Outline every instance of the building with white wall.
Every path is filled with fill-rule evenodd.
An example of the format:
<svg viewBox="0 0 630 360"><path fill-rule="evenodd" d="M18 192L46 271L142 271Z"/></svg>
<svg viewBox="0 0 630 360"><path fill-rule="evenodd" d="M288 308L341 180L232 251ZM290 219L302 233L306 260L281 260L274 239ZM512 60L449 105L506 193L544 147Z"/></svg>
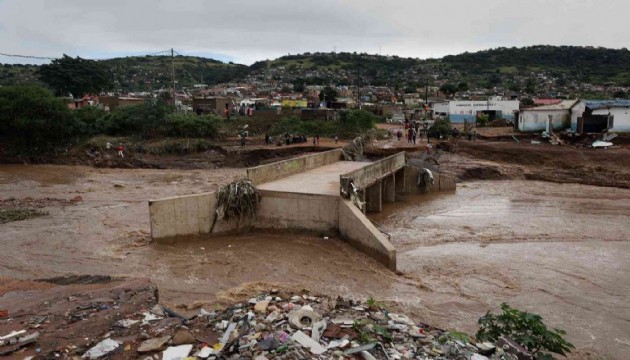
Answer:
<svg viewBox="0 0 630 360"><path fill-rule="evenodd" d="M447 101L435 103L433 105L434 114L441 116L448 117L452 123L462 123L466 120L471 121L475 121L478 113L485 113L498 118L502 118L508 120L514 120L515 112L519 111L520 102L517 100L489 100L485 101Z"/></svg>
<svg viewBox="0 0 630 360"><path fill-rule="evenodd" d="M535 132L555 130L562 130L570 127L571 111L572 107L579 101L575 100L562 100L557 104L541 106L520 110L518 114L517 126L519 131L526 132Z"/></svg>

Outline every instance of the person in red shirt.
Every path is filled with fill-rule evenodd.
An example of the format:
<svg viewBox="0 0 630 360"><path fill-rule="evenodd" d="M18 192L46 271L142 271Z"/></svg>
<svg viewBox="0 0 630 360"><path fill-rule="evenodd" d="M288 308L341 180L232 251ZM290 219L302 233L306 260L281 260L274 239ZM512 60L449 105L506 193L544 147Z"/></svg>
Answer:
<svg viewBox="0 0 630 360"><path fill-rule="evenodd" d="M118 155L122 158L124 158L124 147L121 143L118 147Z"/></svg>

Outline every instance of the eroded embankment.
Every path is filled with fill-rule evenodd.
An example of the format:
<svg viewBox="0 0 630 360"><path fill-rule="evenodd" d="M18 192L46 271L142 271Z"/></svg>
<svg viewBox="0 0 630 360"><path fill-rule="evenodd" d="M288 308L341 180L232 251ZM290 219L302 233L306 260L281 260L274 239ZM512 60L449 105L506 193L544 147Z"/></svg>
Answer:
<svg viewBox="0 0 630 360"><path fill-rule="evenodd" d="M447 153L459 155L453 160L445 157L442 168L447 171L452 171L465 180L474 179L524 178L530 180L539 180L560 183L578 183L588 185L625 188L630 188L630 148L623 147L614 149L596 149L584 147L564 146L556 146L548 144L539 144L500 142L473 142L461 140L459 141L440 145Z"/></svg>

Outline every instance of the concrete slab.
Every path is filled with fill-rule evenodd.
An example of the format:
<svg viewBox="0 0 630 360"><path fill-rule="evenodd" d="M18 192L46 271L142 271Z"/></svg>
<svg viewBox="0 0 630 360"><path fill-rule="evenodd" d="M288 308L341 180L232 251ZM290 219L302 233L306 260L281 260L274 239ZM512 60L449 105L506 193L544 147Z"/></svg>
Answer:
<svg viewBox="0 0 630 360"><path fill-rule="evenodd" d="M261 190L277 191L310 194L338 196L340 191L340 175L368 166L372 163L366 162L339 161L335 163L310 170L294 175L266 183L256 186Z"/></svg>

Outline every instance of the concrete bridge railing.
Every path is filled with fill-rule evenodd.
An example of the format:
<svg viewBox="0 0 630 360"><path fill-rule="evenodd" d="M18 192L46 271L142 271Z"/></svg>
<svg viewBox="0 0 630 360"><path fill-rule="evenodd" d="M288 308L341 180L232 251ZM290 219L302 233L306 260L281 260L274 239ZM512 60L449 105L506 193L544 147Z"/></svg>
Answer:
<svg viewBox="0 0 630 360"><path fill-rule="evenodd" d="M374 162L365 167L340 176L340 192L342 197L349 199L353 193L359 200L354 202L364 213L367 211L381 211L383 202L394 202L396 193L403 192L405 189L404 172L406 160L404 151Z"/></svg>
<svg viewBox="0 0 630 360"><path fill-rule="evenodd" d="M327 165L340 161L342 156L342 149L335 149L319 153L301 156L286 160L258 166L247 169L247 177L251 180L254 185L269 182Z"/></svg>

